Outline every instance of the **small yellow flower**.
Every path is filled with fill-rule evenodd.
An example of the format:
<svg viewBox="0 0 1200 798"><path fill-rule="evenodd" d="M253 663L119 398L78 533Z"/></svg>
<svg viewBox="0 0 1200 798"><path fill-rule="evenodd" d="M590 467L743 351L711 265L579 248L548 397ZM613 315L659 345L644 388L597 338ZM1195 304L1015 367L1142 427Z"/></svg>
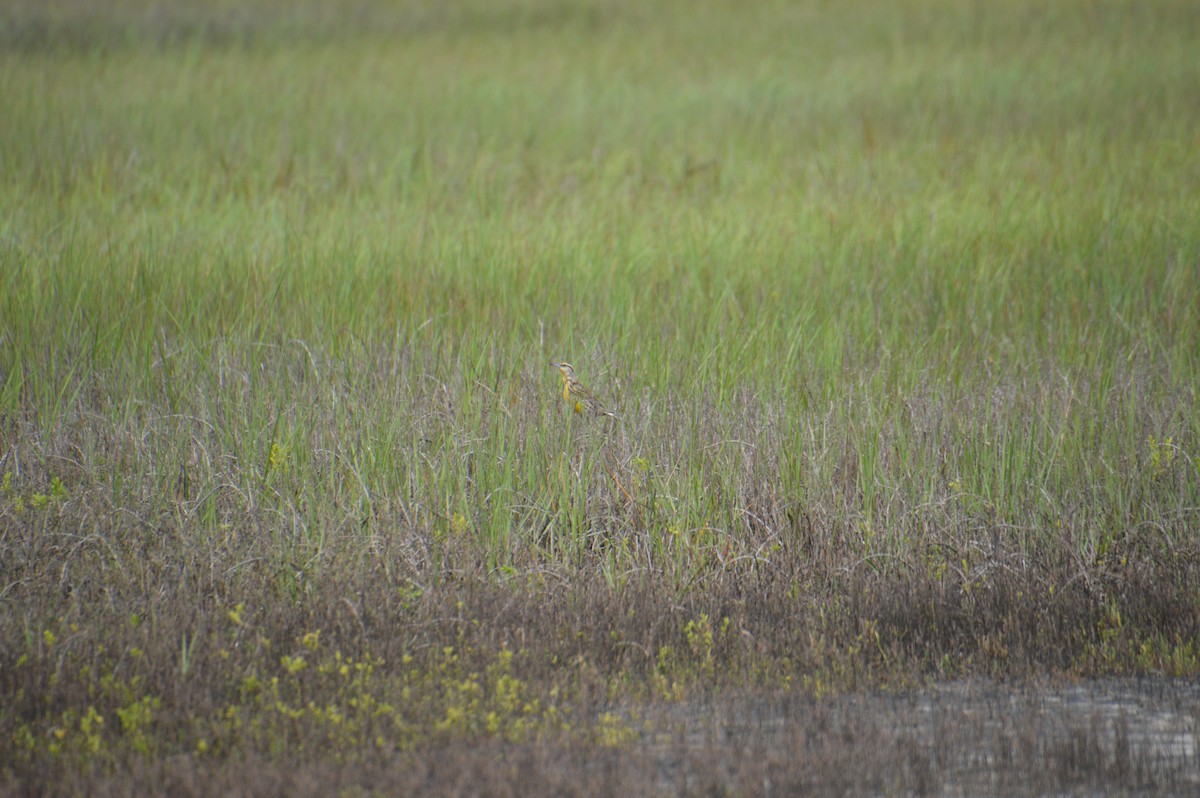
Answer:
<svg viewBox="0 0 1200 798"><path fill-rule="evenodd" d="M288 448L277 443L273 443L270 450L268 461L268 467L270 471L281 471L286 470L286 460L289 453Z"/></svg>

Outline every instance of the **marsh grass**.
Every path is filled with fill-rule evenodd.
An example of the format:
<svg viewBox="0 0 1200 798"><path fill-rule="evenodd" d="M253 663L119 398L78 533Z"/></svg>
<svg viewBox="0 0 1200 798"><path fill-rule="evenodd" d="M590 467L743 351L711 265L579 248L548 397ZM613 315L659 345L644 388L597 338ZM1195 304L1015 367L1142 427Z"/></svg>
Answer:
<svg viewBox="0 0 1200 798"><path fill-rule="evenodd" d="M0 39L0 544L6 777L21 790L49 786L46 763L68 763L62 788L188 756L207 762L353 762L487 740L530 756L629 741L611 709L629 701L679 701L735 688L833 693L952 677L1196 673L1200 262L1196 12L1189 3L779 5L750 12L716 4L345 4L154 4L128 0L101 17L71 2L10 4ZM588 424L562 404L549 359L570 359L620 420Z"/></svg>

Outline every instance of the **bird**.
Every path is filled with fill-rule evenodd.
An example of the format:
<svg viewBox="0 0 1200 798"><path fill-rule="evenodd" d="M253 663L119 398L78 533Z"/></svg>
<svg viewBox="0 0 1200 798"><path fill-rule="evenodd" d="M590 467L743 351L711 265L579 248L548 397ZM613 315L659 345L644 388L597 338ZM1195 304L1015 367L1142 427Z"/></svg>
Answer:
<svg viewBox="0 0 1200 798"><path fill-rule="evenodd" d="M594 415L601 415L616 418L614 414L603 409L591 393L575 375L573 365L567 362L559 362L551 361L550 366L560 370L563 381L562 395L564 400L572 404L574 412L582 415L585 411Z"/></svg>

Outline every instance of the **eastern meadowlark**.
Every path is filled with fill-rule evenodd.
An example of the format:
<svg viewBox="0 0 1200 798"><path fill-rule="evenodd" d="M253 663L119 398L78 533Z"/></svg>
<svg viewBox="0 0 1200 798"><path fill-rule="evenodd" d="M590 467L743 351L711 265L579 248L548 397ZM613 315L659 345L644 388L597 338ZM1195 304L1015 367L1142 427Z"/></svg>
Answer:
<svg viewBox="0 0 1200 798"><path fill-rule="evenodd" d="M578 414L589 413L595 415L602 415L617 418L614 414L603 409L591 393L580 381L575 375L572 364L565 362L557 362L551 361L550 366L559 369L562 375L563 383L563 399L573 405L574 412Z"/></svg>

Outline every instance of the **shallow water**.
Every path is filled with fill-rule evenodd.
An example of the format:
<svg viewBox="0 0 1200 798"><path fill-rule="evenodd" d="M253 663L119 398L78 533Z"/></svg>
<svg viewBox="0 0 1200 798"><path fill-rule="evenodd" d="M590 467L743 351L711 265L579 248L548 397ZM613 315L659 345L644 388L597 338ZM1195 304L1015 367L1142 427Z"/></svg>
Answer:
<svg viewBox="0 0 1200 798"><path fill-rule="evenodd" d="M852 694L817 700L806 696L750 695L643 708L629 715L642 728L640 750L656 764L658 785L664 793L685 794L715 790L754 794L788 794L799 788L819 793L956 795L1017 794L1092 795L1200 795L1200 684L1154 678L1037 685L1009 685L978 682L949 683L922 690Z"/></svg>

